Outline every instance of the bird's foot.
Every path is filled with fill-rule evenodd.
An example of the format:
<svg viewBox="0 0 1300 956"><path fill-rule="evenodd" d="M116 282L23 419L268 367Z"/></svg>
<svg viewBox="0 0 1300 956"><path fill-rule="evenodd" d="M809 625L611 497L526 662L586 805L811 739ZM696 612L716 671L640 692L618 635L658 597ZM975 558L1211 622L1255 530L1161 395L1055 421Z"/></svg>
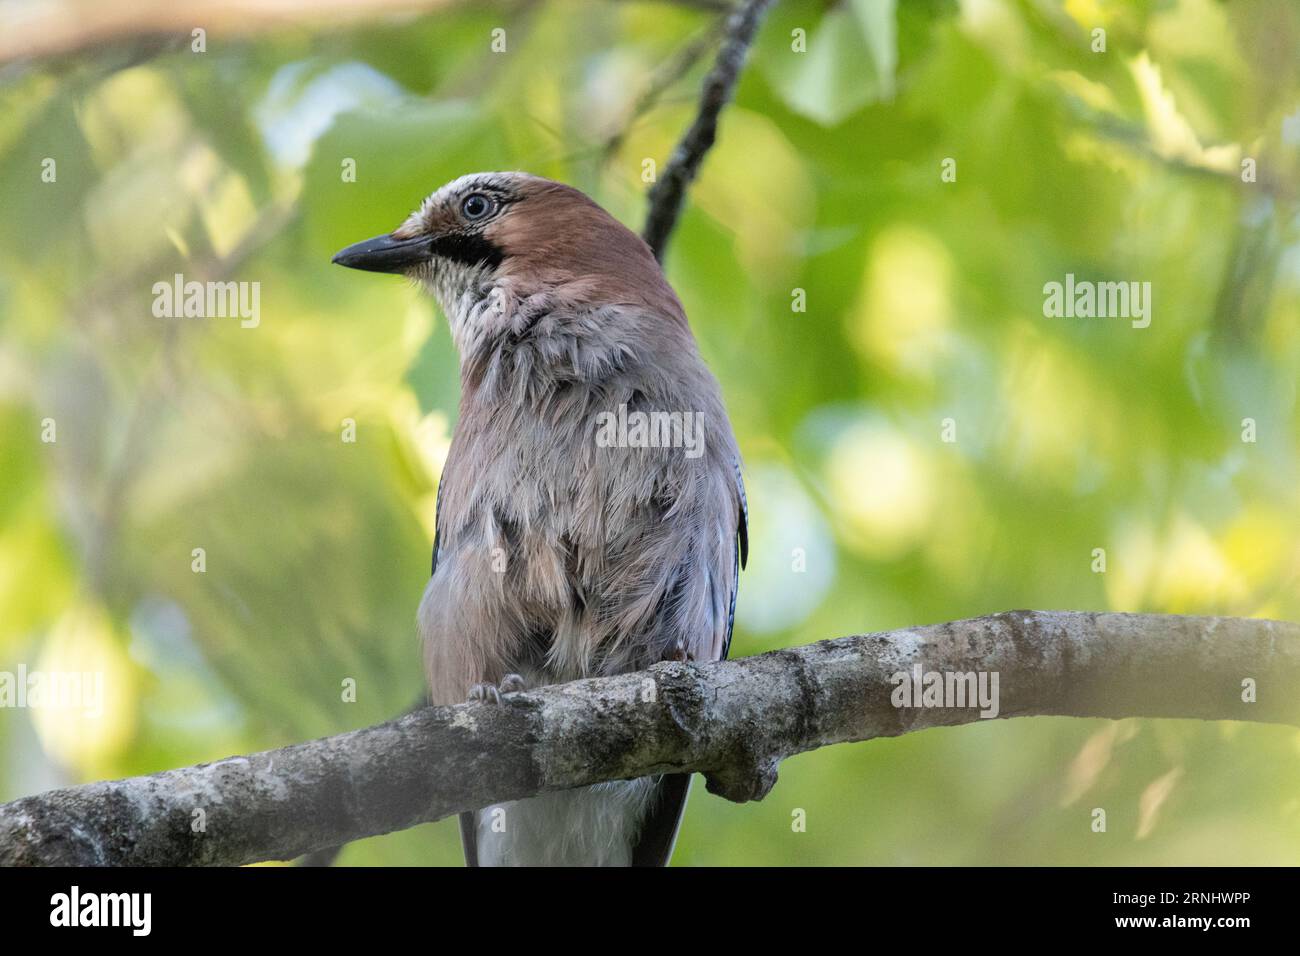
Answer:
<svg viewBox="0 0 1300 956"><path fill-rule="evenodd" d="M508 673L501 681L498 686L500 693L510 693L521 692L527 689L527 685L525 679L520 675L516 673Z"/></svg>
<svg viewBox="0 0 1300 956"><path fill-rule="evenodd" d="M506 675L497 685L489 682L479 683L472 686L467 697L467 702L491 702L499 705L503 703L502 695L526 690L526 683L520 674L511 673Z"/></svg>

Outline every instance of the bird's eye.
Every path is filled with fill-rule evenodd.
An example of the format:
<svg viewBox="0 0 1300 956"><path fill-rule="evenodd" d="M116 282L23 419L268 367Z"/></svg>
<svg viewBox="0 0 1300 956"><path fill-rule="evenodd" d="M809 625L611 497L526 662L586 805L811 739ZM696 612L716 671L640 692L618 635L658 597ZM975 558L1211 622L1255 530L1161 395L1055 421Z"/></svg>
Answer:
<svg viewBox="0 0 1300 956"><path fill-rule="evenodd" d="M491 210L494 204L488 197L480 193L474 193L467 196L462 202L461 208L464 216L470 220L483 219Z"/></svg>

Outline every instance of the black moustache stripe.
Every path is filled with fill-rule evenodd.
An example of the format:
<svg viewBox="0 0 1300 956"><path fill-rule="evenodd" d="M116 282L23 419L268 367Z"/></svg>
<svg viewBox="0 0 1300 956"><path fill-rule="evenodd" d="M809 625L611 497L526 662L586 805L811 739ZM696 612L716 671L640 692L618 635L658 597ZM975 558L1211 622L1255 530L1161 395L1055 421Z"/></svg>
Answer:
<svg viewBox="0 0 1300 956"><path fill-rule="evenodd" d="M504 255L500 247L481 235L472 233L459 233L439 236L431 242L431 251L433 255L471 267L482 264L494 270L502 262Z"/></svg>

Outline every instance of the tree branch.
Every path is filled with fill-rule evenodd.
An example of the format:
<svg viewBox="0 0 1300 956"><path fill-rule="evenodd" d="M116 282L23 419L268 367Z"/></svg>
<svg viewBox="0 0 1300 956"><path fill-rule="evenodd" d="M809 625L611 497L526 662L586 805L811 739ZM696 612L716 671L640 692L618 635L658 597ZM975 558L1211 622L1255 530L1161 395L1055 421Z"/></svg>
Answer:
<svg viewBox="0 0 1300 956"><path fill-rule="evenodd" d="M180 36L188 46L191 30L201 27L213 35L242 35L306 24L338 26L340 22L349 25L387 15L413 15L446 8L458 0L260 0L120 0L114 3L91 3L56 0L42 4L22 17L10 15L0 38L0 64L18 60L35 60L78 53L104 45L140 37Z"/></svg>
<svg viewBox="0 0 1300 956"><path fill-rule="evenodd" d="M704 81L697 116L679 143L649 193L649 209L642 235L659 260L663 259L668 239L680 214L687 188L697 174L704 156L715 142L719 115L731 98L749 50L764 15L773 0L744 0L729 17L714 67Z"/></svg>
<svg viewBox="0 0 1300 956"><path fill-rule="evenodd" d="M626 138L638 121L658 103L665 92L682 79L709 50L726 28L728 18L720 17L653 71L645 86L636 98L623 122L606 140L602 150L604 158L608 159L620 150Z"/></svg>
<svg viewBox="0 0 1300 956"><path fill-rule="evenodd" d="M381 725L276 750L147 776L51 791L0 806L0 864L238 864L295 857L322 847L402 829L462 811L560 789L663 772L700 771L710 791L736 801L762 798L774 784L780 759L819 747L978 721L978 707L896 707L891 699L900 673L928 671L998 673L998 716L1152 717L1245 720L1300 725L1300 625L1252 619L1015 610L982 618L830 640L729 662L657 665L644 672L574 682L506 697L506 703L427 708ZM1243 702L1243 680L1257 685L1258 702Z"/></svg>
<svg viewBox="0 0 1300 956"><path fill-rule="evenodd" d="M460 4L463 0L182 0L115 0L111 3L95 3L84 0L52 0L0 18L0 65L71 56L120 43L130 43L144 58L169 46L189 46L191 30L202 27L211 35L244 36L301 26L333 29L352 26L387 17L408 18L442 10ZM664 0L679 5L711 12L722 12L729 8L727 0Z"/></svg>

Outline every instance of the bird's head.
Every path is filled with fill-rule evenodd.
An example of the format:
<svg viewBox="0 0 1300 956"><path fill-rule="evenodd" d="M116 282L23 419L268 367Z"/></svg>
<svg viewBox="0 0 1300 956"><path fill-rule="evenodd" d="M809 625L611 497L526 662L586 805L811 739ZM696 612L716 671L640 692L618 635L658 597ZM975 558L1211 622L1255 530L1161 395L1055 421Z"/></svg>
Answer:
<svg viewBox="0 0 1300 956"><path fill-rule="evenodd" d="M522 315L561 307L574 310L627 306L659 313L684 324L681 306L646 243L576 188L516 171L465 175L436 190L395 231L347 247L332 257L335 263L356 269L405 275L426 287L439 301L450 321L458 344L492 338Z"/></svg>

